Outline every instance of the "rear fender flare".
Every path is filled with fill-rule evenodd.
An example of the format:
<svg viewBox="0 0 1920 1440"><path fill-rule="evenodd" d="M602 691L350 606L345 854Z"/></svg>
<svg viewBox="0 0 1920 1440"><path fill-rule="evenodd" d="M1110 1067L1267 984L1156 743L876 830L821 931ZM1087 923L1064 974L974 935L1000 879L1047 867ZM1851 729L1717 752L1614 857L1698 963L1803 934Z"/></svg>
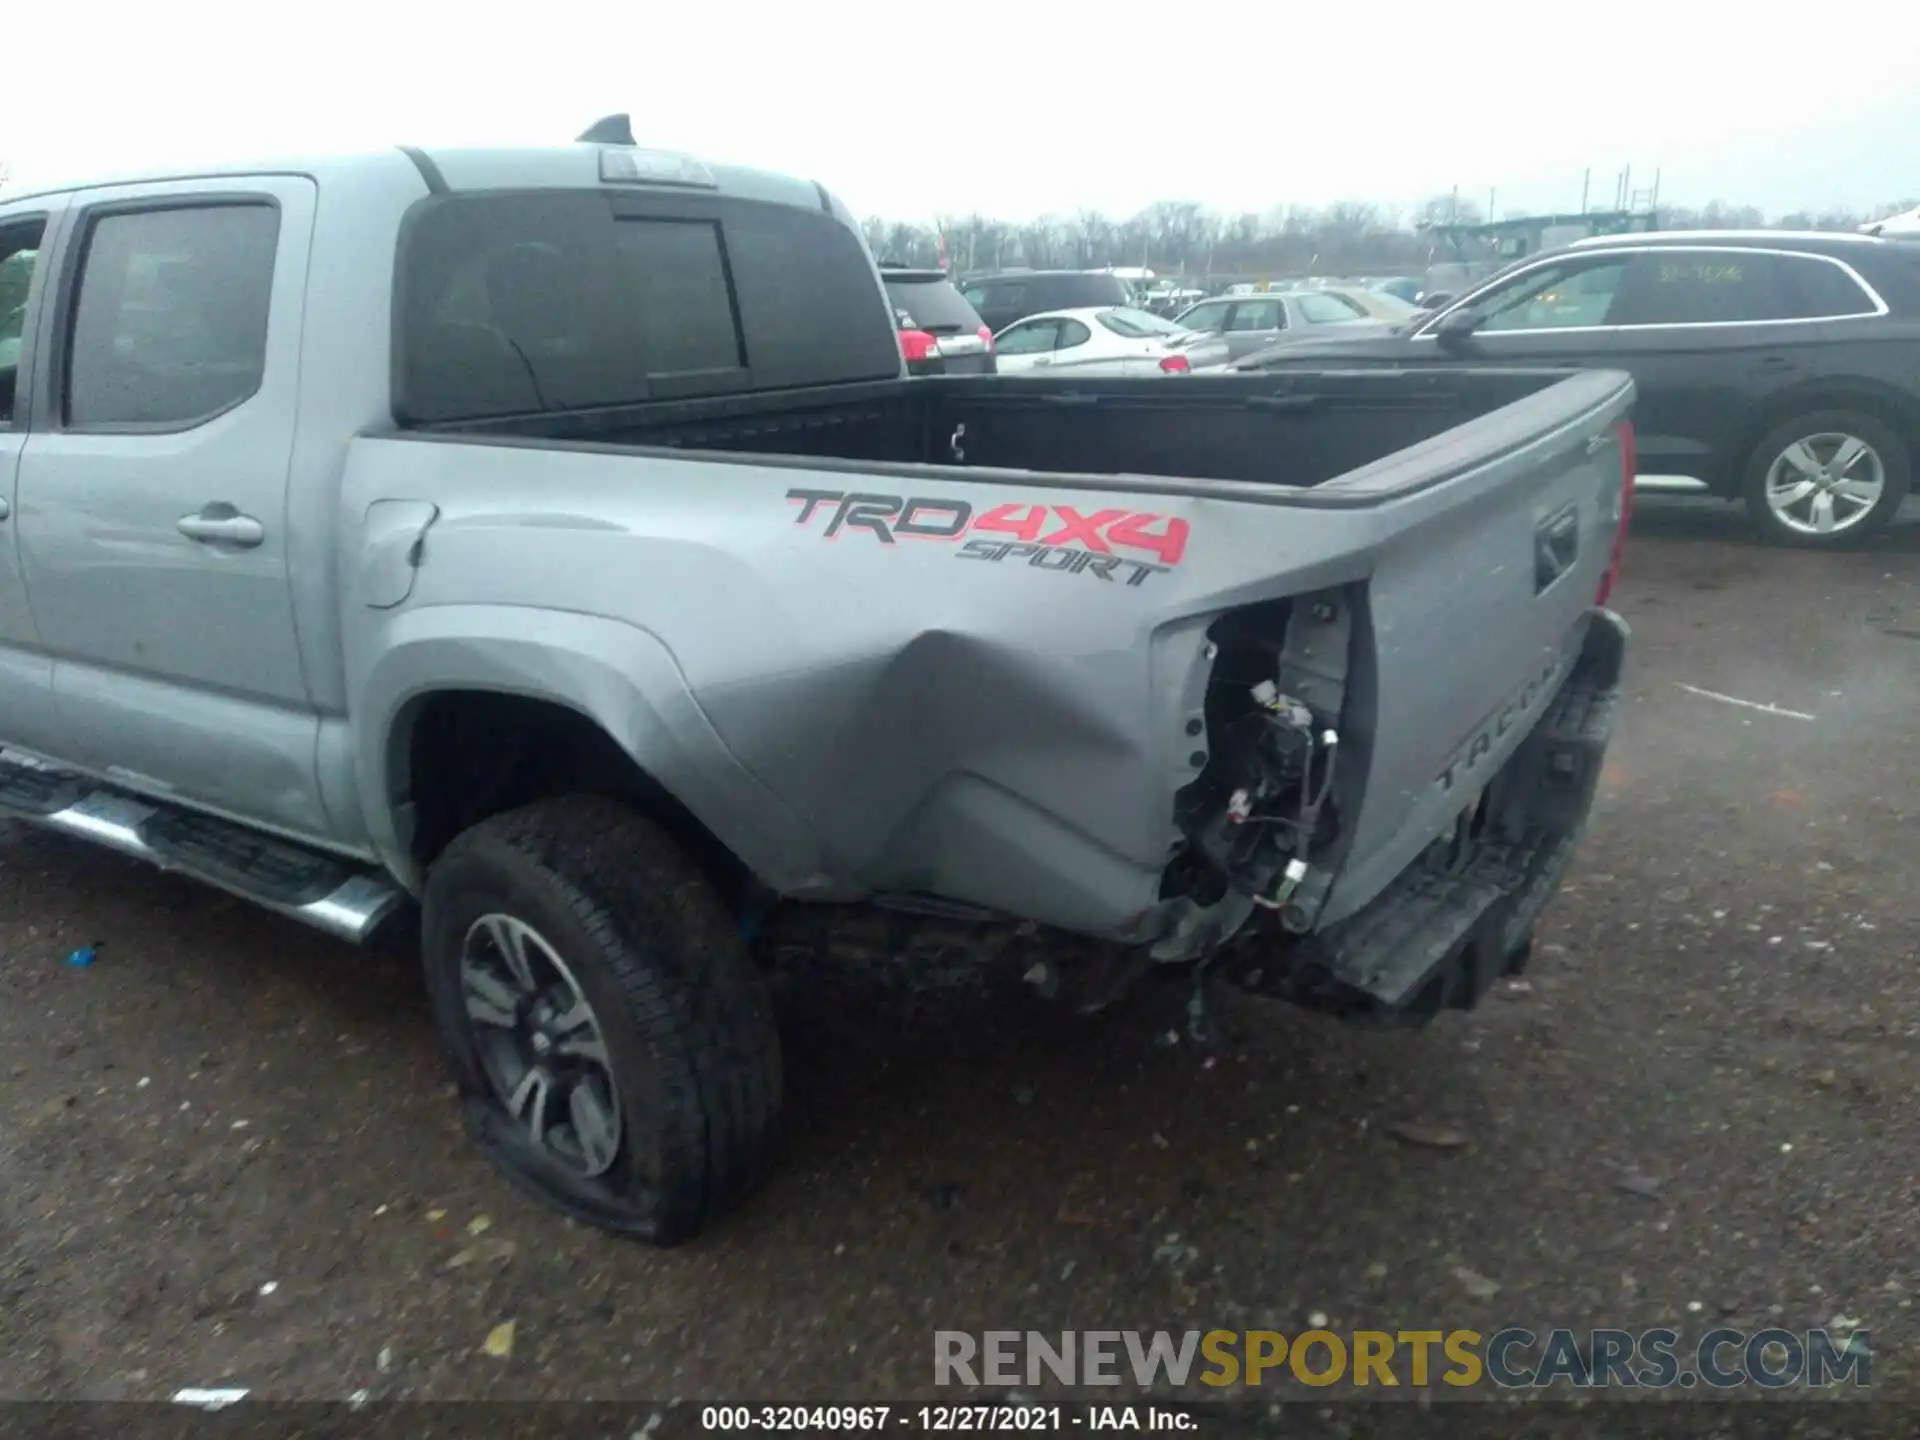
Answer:
<svg viewBox="0 0 1920 1440"><path fill-rule="evenodd" d="M825 887L829 868L816 836L730 752L701 709L671 651L651 631L602 617L509 606L454 605L399 612L383 627L364 670L349 679L360 801L375 850L395 876L417 893L424 876L408 845L400 810L408 793L411 723L421 701L448 690L492 691L567 706L596 724L763 882L784 894L808 893Z"/></svg>

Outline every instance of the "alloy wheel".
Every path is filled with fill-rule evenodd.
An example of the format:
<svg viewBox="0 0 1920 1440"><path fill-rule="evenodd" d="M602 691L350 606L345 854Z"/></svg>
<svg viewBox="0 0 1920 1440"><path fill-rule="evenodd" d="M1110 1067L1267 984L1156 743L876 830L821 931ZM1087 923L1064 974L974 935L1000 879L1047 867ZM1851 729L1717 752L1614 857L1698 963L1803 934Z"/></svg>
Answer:
<svg viewBox="0 0 1920 1440"><path fill-rule="evenodd" d="M463 942L460 965L462 999L484 1071L499 1100L536 1146L575 1173L590 1178L607 1172L619 1153L622 1135L622 1111L602 1029L580 986L553 946L529 925L509 915L490 912L473 923Z"/></svg>
<svg viewBox="0 0 1920 1440"><path fill-rule="evenodd" d="M1765 478L1764 493L1768 507L1780 524L1797 533L1824 537L1844 533L1865 521L1882 499L1886 481L1885 465L1877 451L1865 440L1855 435L1829 432L1806 436L1790 444L1772 461Z"/></svg>

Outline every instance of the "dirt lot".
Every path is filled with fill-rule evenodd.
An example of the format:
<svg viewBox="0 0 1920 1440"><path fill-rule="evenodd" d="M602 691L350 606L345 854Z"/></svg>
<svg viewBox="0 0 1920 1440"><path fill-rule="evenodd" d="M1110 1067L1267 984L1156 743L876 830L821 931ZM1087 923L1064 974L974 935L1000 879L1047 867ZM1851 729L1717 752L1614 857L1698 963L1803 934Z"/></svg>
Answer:
<svg viewBox="0 0 1920 1440"><path fill-rule="evenodd" d="M871 1399L928 1394L934 1328L1302 1328L1316 1311L1333 1327L1821 1325L1841 1316L1872 1328L1877 1391L1913 1386L1920 1261L1920 884L1920 522L1859 555L1812 556L1759 549L1728 510L1647 503L1619 604L1636 628L1630 696L1593 830L1566 893L1550 910L1527 982L1414 1036L1363 1032L1243 996L1222 1005L1228 1040L1216 1057L1154 1040L1180 1019L1185 986L1157 984L1099 1023L1070 1023L938 953L899 960L874 930L843 938L843 961L788 952L779 973L792 1095L784 1163L751 1205L700 1243L666 1254L602 1238L534 1208L493 1177L458 1134L419 983L404 960L352 951L188 883L17 826L0 834L0 1395L135 1399L224 1384L282 1397ZM488 1332L511 1319L511 1355L482 1354ZM1392 1132L1410 1121L1450 1146L1410 1143Z"/></svg>

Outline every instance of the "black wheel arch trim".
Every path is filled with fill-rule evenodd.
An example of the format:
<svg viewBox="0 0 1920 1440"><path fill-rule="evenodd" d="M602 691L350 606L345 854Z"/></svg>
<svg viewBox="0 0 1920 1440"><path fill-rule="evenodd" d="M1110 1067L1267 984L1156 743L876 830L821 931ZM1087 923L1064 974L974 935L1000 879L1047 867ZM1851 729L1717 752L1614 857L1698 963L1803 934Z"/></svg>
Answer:
<svg viewBox="0 0 1920 1440"><path fill-rule="evenodd" d="M1742 492L1755 449L1768 433L1798 415L1837 410L1856 410L1893 428L1907 444L1909 464L1920 449L1920 393L1908 392L1888 382L1865 376L1835 376L1812 379L1757 406L1739 439L1720 463L1712 493L1724 498L1737 499Z"/></svg>

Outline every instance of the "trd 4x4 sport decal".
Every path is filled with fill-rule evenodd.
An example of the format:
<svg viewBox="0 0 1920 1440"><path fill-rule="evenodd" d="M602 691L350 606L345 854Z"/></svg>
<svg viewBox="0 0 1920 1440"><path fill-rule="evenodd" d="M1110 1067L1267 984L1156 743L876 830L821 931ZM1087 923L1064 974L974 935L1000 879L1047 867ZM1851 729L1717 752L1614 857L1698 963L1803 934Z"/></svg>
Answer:
<svg viewBox="0 0 1920 1440"><path fill-rule="evenodd" d="M786 497L799 505L796 523L805 526L823 518L822 537L832 540L844 532L862 531L888 546L905 539L959 542L957 558L991 562L1021 562L1046 571L1091 575L1137 587L1151 574L1164 573L1181 562L1190 532L1189 521L1179 517L1107 508L1086 513L1073 506L1020 503L998 504L977 514L969 502L950 499L790 488Z"/></svg>

